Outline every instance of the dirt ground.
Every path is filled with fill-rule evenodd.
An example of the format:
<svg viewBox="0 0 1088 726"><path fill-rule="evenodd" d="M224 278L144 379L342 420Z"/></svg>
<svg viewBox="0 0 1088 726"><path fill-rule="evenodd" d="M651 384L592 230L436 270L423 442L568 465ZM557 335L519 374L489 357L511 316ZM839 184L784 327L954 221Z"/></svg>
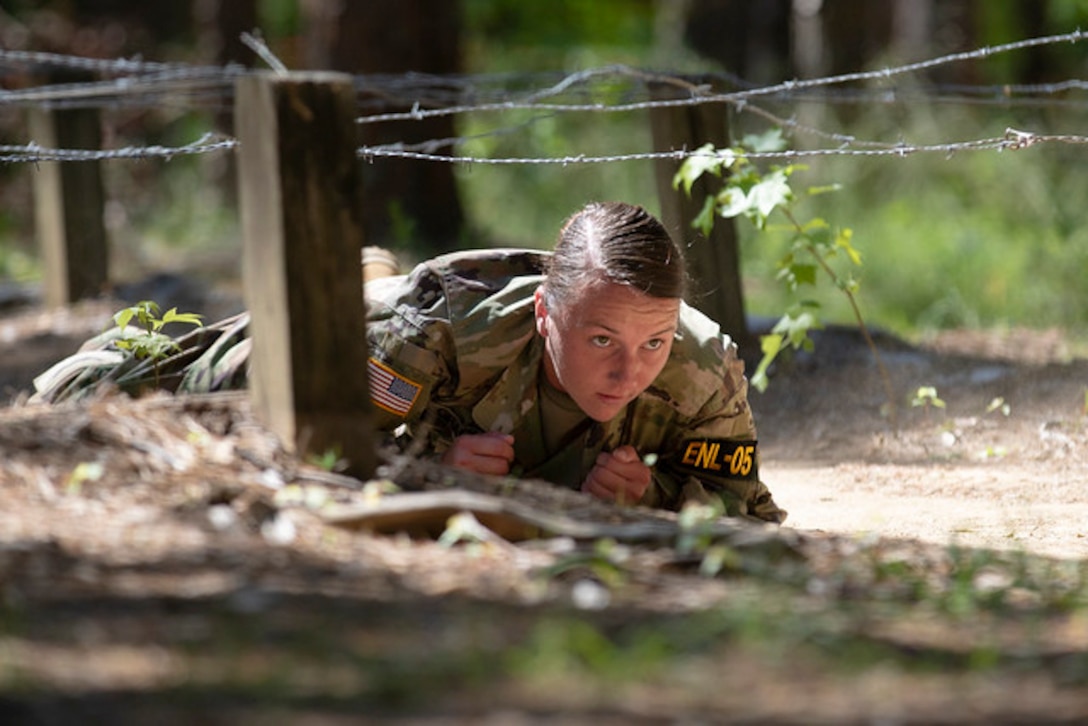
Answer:
<svg viewBox="0 0 1088 726"><path fill-rule="evenodd" d="M329 514L384 497L379 479L365 485L293 459L251 416L244 394L186 399L156 396L136 401L117 396L52 408L24 403L32 377L107 324L112 306L105 302L58 314L25 307L0 316L0 455L0 718L12 723L193 722L349 723L363 711L374 721L529 723L817 722L846 723L1076 722L1088 717L1088 676L1079 670L1066 686L1048 664L1084 661L1088 629L1083 616L1046 621L1043 653L1026 665L979 676L969 668L942 675L868 667L845 679L800 656L755 654L747 641L696 653L642 691L619 680L594 685L548 648L540 612L583 616L607 633L675 627L745 600L743 582L697 576L679 550L651 546L656 528L676 526L676 517L596 505L573 493L412 473L407 463L380 473L427 490L468 489L524 502L530 511L561 513L568 528L613 526L623 555L586 553L579 534L546 539L499 537L466 524L457 544L396 533L396 521L367 532L330 522ZM720 532L741 553L845 551L859 543L897 542L919 556L941 558L949 545L1043 556L1079 567L1088 556L1088 361L1073 358L1058 331L944 334L923 347L880 341L897 412L889 417L887 390L870 354L853 331L823 333L814 352L779 364L768 392L751 394L761 435L763 478L790 515L786 527ZM868 621L863 630L900 652L940 651L941 662L971 657L979 643L1031 624L1002 624L998 636L960 624L912 623L912 618ZM553 676L518 680L499 654L516 641L519 655ZM912 393L931 385L945 406L911 407ZM626 585L609 587L608 570L621 561ZM763 606L796 610L801 598ZM501 686L481 687L480 681L501 676Z"/></svg>
<svg viewBox="0 0 1088 726"><path fill-rule="evenodd" d="M791 515L789 525L833 532L915 538L930 542L1024 551L1083 560L1088 551L1088 360L1072 360L1057 331L998 333L946 333L924 348L894 346L883 354L898 404L897 427L879 412L887 397L871 358L859 344L829 339L822 352L773 383L766 394L752 396L764 446L764 478ZM913 407L914 392L921 386L933 386L946 407Z"/></svg>

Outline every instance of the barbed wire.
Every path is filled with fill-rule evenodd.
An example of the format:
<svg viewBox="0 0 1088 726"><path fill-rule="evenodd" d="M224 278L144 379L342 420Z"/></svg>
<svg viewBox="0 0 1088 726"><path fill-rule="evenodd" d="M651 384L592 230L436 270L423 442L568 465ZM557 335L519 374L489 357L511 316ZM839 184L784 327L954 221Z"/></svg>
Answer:
<svg viewBox="0 0 1088 726"><path fill-rule="evenodd" d="M906 156L924 153L939 153L950 155L965 151L998 150L1017 150L1044 143L1088 144L1088 136L1041 134L1009 128L1003 137L938 144L916 145L902 143L867 149L832 148L787 150L775 152L745 152L749 159L792 161L809 157L832 156ZM140 147L132 146L109 150L44 148L33 142L25 145L0 145L0 163L37 162L66 162L145 159L158 158L169 160L178 156L204 154L237 149L238 140L209 132L193 143L174 147L157 145ZM683 149L668 151L596 156L580 155L553 157L491 158L464 156L452 156L406 150L364 146L357 149L356 155L365 161L377 157L396 157L419 160L472 165L570 165L655 160L680 160L703 153L698 150Z"/></svg>
<svg viewBox="0 0 1088 726"><path fill-rule="evenodd" d="M36 70L37 69L64 69L83 72L125 75L136 73L159 72L173 68L185 67L184 65L145 61L141 59L101 59L44 52L3 49L0 53L0 68Z"/></svg>
<svg viewBox="0 0 1088 726"><path fill-rule="evenodd" d="M769 160L794 160L808 157L827 156L905 156L923 153L941 153L950 155L963 151L996 150L1018 150L1045 143L1088 144L1088 136L1061 134L1041 134L1009 128L1004 136L968 141L939 144L915 145L902 143L867 149L832 148L789 150L774 152L745 152L747 158ZM63 162L161 158L169 160L178 156L212 153L237 149L238 140L210 132L190 144L172 147L158 145L138 147L132 146L109 150L73 149L54 149L42 147L32 142L25 145L0 145L0 163L31 162ZM573 156L526 158L497 158L459 157L404 150L365 146L357 149L356 154L359 158L394 157L450 163L493 165L561 165L654 160L680 160L703 153L698 150L680 150L599 156L577 155Z"/></svg>
<svg viewBox="0 0 1088 726"><path fill-rule="evenodd" d="M1080 30L947 55L892 68L746 88L725 93L713 92L714 84L742 85L743 81L729 74L675 75L617 64L570 73L507 74L478 76L366 75L352 78L362 105L404 105L412 98L410 111L359 116L358 124L424 119L457 114L520 111L534 112L530 119L486 132L414 142L365 146L356 151L361 158L389 157L470 164L569 164L683 158L689 150L609 155L566 155L550 158L484 158L467 154L443 155L440 149L453 149L487 137L509 135L564 112L632 112L715 103L729 103L737 112L753 114L793 135L803 135L833 143L835 147L754 154L750 158L783 159L829 155L884 156L1015 148L1042 143L1083 143L1083 137L1027 133L1030 144L1005 137L948 143L916 144L858 139L855 135L824 130L774 112L755 102L815 102L933 100L932 92L918 88L835 89L846 83L879 81L940 66L1047 44L1082 41L1085 35ZM47 53L0 50L0 68L53 68L115 76L107 80L58 84L0 91L0 106L11 104L56 107L143 104L198 106L232 100L236 81L253 70L234 64L222 67L149 62L138 59L90 59ZM233 149L238 142L223 136L208 135L191 144L171 148L130 146L116 150L45 149L34 143L0 148L0 162L73 161L171 157ZM939 99L945 102L985 102L1015 105L1026 95L1054 95L1088 89L1088 82L1071 79L1048 84L944 86L956 95ZM521 91L511 100L509 88L528 80L547 80L547 86ZM259 38L247 35L247 44L265 60L270 53ZM464 104L449 102L466 97L505 99ZM583 97L590 101L559 103L548 99ZM273 64L278 75L287 71L281 64ZM592 99L604 96L614 100L610 103ZM423 108L436 103L442 108ZM666 93L683 97L664 98Z"/></svg>
<svg viewBox="0 0 1088 726"><path fill-rule="evenodd" d="M785 118L753 103L747 103L739 108L740 112L758 116L792 135L802 135L833 142L840 145L837 149L815 152L824 154L835 153L845 154L847 148L857 151L863 149L882 149L891 150L888 155L899 155L902 149L910 146L903 141L887 142L859 139L854 135L827 131L800 122L795 118ZM543 119L552 117L556 114L542 114L532 118L515 128L507 127L463 137L450 137L407 144L402 142L366 147L359 152L364 156L382 156L410 158L424 161L427 154L435 154L439 149L458 147L479 139L506 135ZM593 159L599 162L637 159L642 155L594 157L580 155L576 157L565 157L557 163L570 163L571 158ZM475 157L462 157L466 159L480 160Z"/></svg>
<svg viewBox="0 0 1088 726"><path fill-rule="evenodd" d="M934 68L943 65L986 57L1042 45L1084 40L1085 35L1079 29L1070 33L1035 38L946 55L938 58L875 71L857 72L806 80L792 80L767 86L725 93L713 93L709 85L687 84L691 94L688 98L644 101L618 104L591 103L587 104L541 104L536 98L555 96L553 89L566 88L594 77L599 70L607 70L613 73L642 79L653 78L667 82L671 77L654 74L620 65L573 74L569 83L561 83L526 100L486 104L475 104L433 109L425 109L417 104L410 111L368 115L357 119L358 124L368 124L392 121L422 120L427 118L489 111L538 110L553 112L593 112L614 113L696 105L706 103L726 103L742 106L751 99L762 96L772 96L804 90L853 82L878 81Z"/></svg>
<svg viewBox="0 0 1088 726"><path fill-rule="evenodd" d="M832 87L854 82L881 81L953 63L983 58L1036 46L1083 40L1085 34L1080 31L1029 39L962 52L891 68L755 87L728 73L700 74L696 80L676 74L613 65L557 76L556 72L438 76L422 74L359 75L354 78L361 95L392 105L410 106L410 110L361 116L358 123L412 120L469 113L526 109L544 112L621 112L702 103L743 103L755 97L794 101L815 100L826 103L878 100L886 103L917 98L920 91L890 88L854 89L848 93L833 94ZM0 104L130 105L159 103L164 96L193 95L206 102L231 100L237 78L255 71L233 63L222 67L153 62L137 59L96 59L48 53L0 49L0 69L25 70L57 69L114 76L111 80L48 85L14 90L0 90ZM651 85L672 86L687 94L686 98L640 100L623 103L542 103L546 99L581 91L594 81L613 83L621 78L644 88ZM949 85L933 87L947 101L989 97L1007 104L1024 95L1052 95L1088 87L1086 81L1071 79L1059 83L987 86ZM529 91L512 100L510 86L558 78L545 87ZM256 53L264 47L260 39L248 35L243 39ZM741 87L729 93L713 93L714 84ZM271 63L266 52L259 56ZM274 66L283 73L282 63Z"/></svg>
<svg viewBox="0 0 1088 726"><path fill-rule="evenodd" d="M1004 136L949 143L916 145L903 143L883 145L879 148L834 148L794 149L771 152L744 152L746 158L758 160L793 161L806 158L834 156L875 157L903 157L919 154L941 153L949 157L961 152L993 150L1018 150L1045 143L1088 144L1088 136L1041 134L1009 128ZM379 147L364 147L357 149L357 157L367 160L377 157L395 157L427 161L474 165L559 165L588 164L656 160L681 160L706 153L684 148L678 150L597 156L583 155L552 157L495 158L491 157L454 156Z"/></svg>
<svg viewBox="0 0 1088 726"><path fill-rule="evenodd" d="M139 147L131 146L108 150L44 148L33 142L25 145L0 145L0 162L7 163L30 162L78 162L120 159L141 159L162 158L168 160L178 156L214 153L220 151L232 150L238 146L237 140L209 132L196 141L179 147L169 147L156 145Z"/></svg>

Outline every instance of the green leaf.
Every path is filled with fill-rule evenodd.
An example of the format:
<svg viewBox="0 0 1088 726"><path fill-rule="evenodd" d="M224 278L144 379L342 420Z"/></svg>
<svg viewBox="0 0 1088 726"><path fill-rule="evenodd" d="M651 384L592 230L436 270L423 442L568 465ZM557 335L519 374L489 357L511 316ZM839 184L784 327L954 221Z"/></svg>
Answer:
<svg viewBox="0 0 1088 726"><path fill-rule="evenodd" d="M810 301L792 307L775 325L772 332L783 336L787 344L793 348L811 350L813 344L808 334L810 330L823 328L816 313L819 305Z"/></svg>
<svg viewBox="0 0 1088 726"><path fill-rule="evenodd" d="M113 318L118 328L125 328L134 316L136 312L134 308L126 308L115 313Z"/></svg>
<svg viewBox="0 0 1088 726"><path fill-rule="evenodd" d="M448 549L459 543L482 543L496 539L496 535L479 522L471 512L463 511L448 517L446 528L438 539L437 544L442 547Z"/></svg>
<svg viewBox="0 0 1088 726"><path fill-rule="evenodd" d="M754 209L759 216L761 223L778 207L787 205L792 198L792 192L789 186L786 175L782 170L777 170L765 177L751 189L748 195L748 202L750 209Z"/></svg>
<svg viewBox="0 0 1088 726"><path fill-rule="evenodd" d="M164 315L161 322L165 324L173 322L191 324L198 327L202 327L202 315L194 313L178 313L176 308L172 308Z"/></svg>
<svg viewBox="0 0 1088 726"><path fill-rule="evenodd" d="M788 147L781 128L772 128L762 134L749 134L744 136L740 145L757 153L774 152L783 151Z"/></svg>
<svg viewBox="0 0 1088 726"><path fill-rule="evenodd" d="M852 230L848 228L844 228L839 233L836 239L835 244L837 248L842 249L856 266L862 266L862 261L860 253L852 244Z"/></svg>
<svg viewBox="0 0 1088 726"><path fill-rule="evenodd" d="M702 209L692 223L692 227L699 230L705 237L709 237L714 225L714 217L716 204L714 196L706 196Z"/></svg>
<svg viewBox="0 0 1088 726"><path fill-rule="evenodd" d="M788 280L793 289L803 284L815 285L817 280L818 267L813 264L795 263L788 268L789 272Z"/></svg>
<svg viewBox="0 0 1088 726"><path fill-rule="evenodd" d="M724 218L730 218L748 213L750 206L749 197L742 189L731 185L722 190L716 197L716 202L718 206L718 215Z"/></svg>
<svg viewBox="0 0 1088 726"><path fill-rule="evenodd" d="M789 164L789 165L775 169L776 171L780 171L787 177L791 176L796 171L808 170L808 166L803 164Z"/></svg>
<svg viewBox="0 0 1088 726"><path fill-rule="evenodd" d="M937 389L932 386L920 386L916 391L911 402L912 406L917 407L926 407L933 406L939 408L945 408L946 404L938 395Z"/></svg>
<svg viewBox="0 0 1088 726"><path fill-rule="evenodd" d="M103 464L99 462L82 462L75 467L69 476L65 486L66 492L73 495L77 495L80 493L82 486L85 482L95 482L101 479L105 471Z"/></svg>
<svg viewBox="0 0 1088 726"><path fill-rule="evenodd" d="M150 332L153 328L153 321L155 321L159 313L160 309L159 305L153 301L140 301L135 307L135 313L140 325Z"/></svg>
<svg viewBox="0 0 1088 726"><path fill-rule="evenodd" d="M860 281L851 275L849 275L838 281L838 286L840 290L851 295L856 295L860 289Z"/></svg>
<svg viewBox="0 0 1088 726"><path fill-rule="evenodd" d="M685 193L690 196L692 185L705 173L709 172L720 177L722 169L731 167L736 160L736 153L730 149L716 151L713 145L708 143L699 148L685 159L673 179L673 189L683 186Z"/></svg>
<svg viewBox="0 0 1088 726"><path fill-rule="evenodd" d="M832 256L836 250L832 245L832 235L830 227L817 225L812 227L804 233L804 240L814 248L811 252L824 256Z"/></svg>
<svg viewBox="0 0 1088 726"><path fill-rule="evenodd" d="M783 335L772 333L761 337L761 349L763 356L751 379L752 386L762 393L767 389L769 382L766 371L782 349Z"/></svg>
<svg viewBox="0 0 1088 726"><path fill-rule="evenodd" d="M841 184L836 183L826 185L809 187L806 191L808 196L816 196L841 190L843 188Z"/></svg>

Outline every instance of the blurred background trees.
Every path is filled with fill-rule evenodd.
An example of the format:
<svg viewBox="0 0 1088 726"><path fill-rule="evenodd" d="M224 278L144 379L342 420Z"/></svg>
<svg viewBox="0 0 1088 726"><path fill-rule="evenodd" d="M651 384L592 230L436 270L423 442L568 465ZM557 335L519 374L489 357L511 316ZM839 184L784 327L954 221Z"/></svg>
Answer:
<svg viewBox="0 0 1088 726"><path fill-rule="evenodd" d="M617 63L667 72L730 73L739 87L873 69L1087 26L1088 0L888 0L551 0L547 3L499 0L11 0L0 11L2 47L91 56L263 67L239 36L258 30L276 56L290 69L335 69L357 74L411 74L410 82L456 94L468 73L531 78ZM842 182L846 191L821 200L821 216L850 227L866 256L864 296L879 322L906 334L955 325L1057 324L1083 330L1088 322L1085 306L1058 305L1088 266L1088 229L1081 208L1088 184L1068 156L1080 151L1055 147L1014 154L870 161L847 157L813 161L807 173L814 184ZM561 219L590 198L621 198L658 208L650 164L485 167L377 158L363 162L368 185L368 240L416 255L479 244L549 245ZM1073 134L1084 130L1083 90L1022 103L998 89L1019 84L1051 83L1084 77L1088 47L1082 43L1038 47L897 79L884 102L871 93L767 100L788 118L797 115L827 131L874 139L926 143L1000 135L1009 125ZM175 159L168 164L107 164L112 195L106 218L124 271L168 266L196 250L225 265L235 256L229 158ZM477 135L458 154L524 157L647 151L650 124L640 115L470 116L361 126L361 142L367 145ZM109 109L105 143L185 143L210 125L230 133L229 109L167 108ZM33 278L35 260L22 167L8 166L0 190L0 277ZM782 302L770 275L777 248L765 240L745 239L743 261L751 309L772 312ZM0 118L3 143L27 143L21 109L7 108ZM411 108L403 98L366 97L367 111ZM972 103L962 102L962 85L993 86L993 93ZM734 117L735 133L760 126L748 115ZM524 122L524 130L501 137L488 132ZM3 80L9 89L31 81L11 72Z"/></svg>

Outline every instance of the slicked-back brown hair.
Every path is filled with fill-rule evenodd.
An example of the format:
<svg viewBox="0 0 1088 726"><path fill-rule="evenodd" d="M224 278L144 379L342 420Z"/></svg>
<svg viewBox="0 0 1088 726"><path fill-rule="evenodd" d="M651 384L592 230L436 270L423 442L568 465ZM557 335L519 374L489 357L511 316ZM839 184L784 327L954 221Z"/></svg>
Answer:
<svg viewBox="0 0 1088 726"><path fill-rule="evenodd" d="M545 304L552 309L586 285L599 281L627 285L655 298L684 299L687 291L687 279L683 251L672 239L662 224L641 207L621 202L593 202L568 218L561 227L553 254L548 264L543 290Z"/></svg>

